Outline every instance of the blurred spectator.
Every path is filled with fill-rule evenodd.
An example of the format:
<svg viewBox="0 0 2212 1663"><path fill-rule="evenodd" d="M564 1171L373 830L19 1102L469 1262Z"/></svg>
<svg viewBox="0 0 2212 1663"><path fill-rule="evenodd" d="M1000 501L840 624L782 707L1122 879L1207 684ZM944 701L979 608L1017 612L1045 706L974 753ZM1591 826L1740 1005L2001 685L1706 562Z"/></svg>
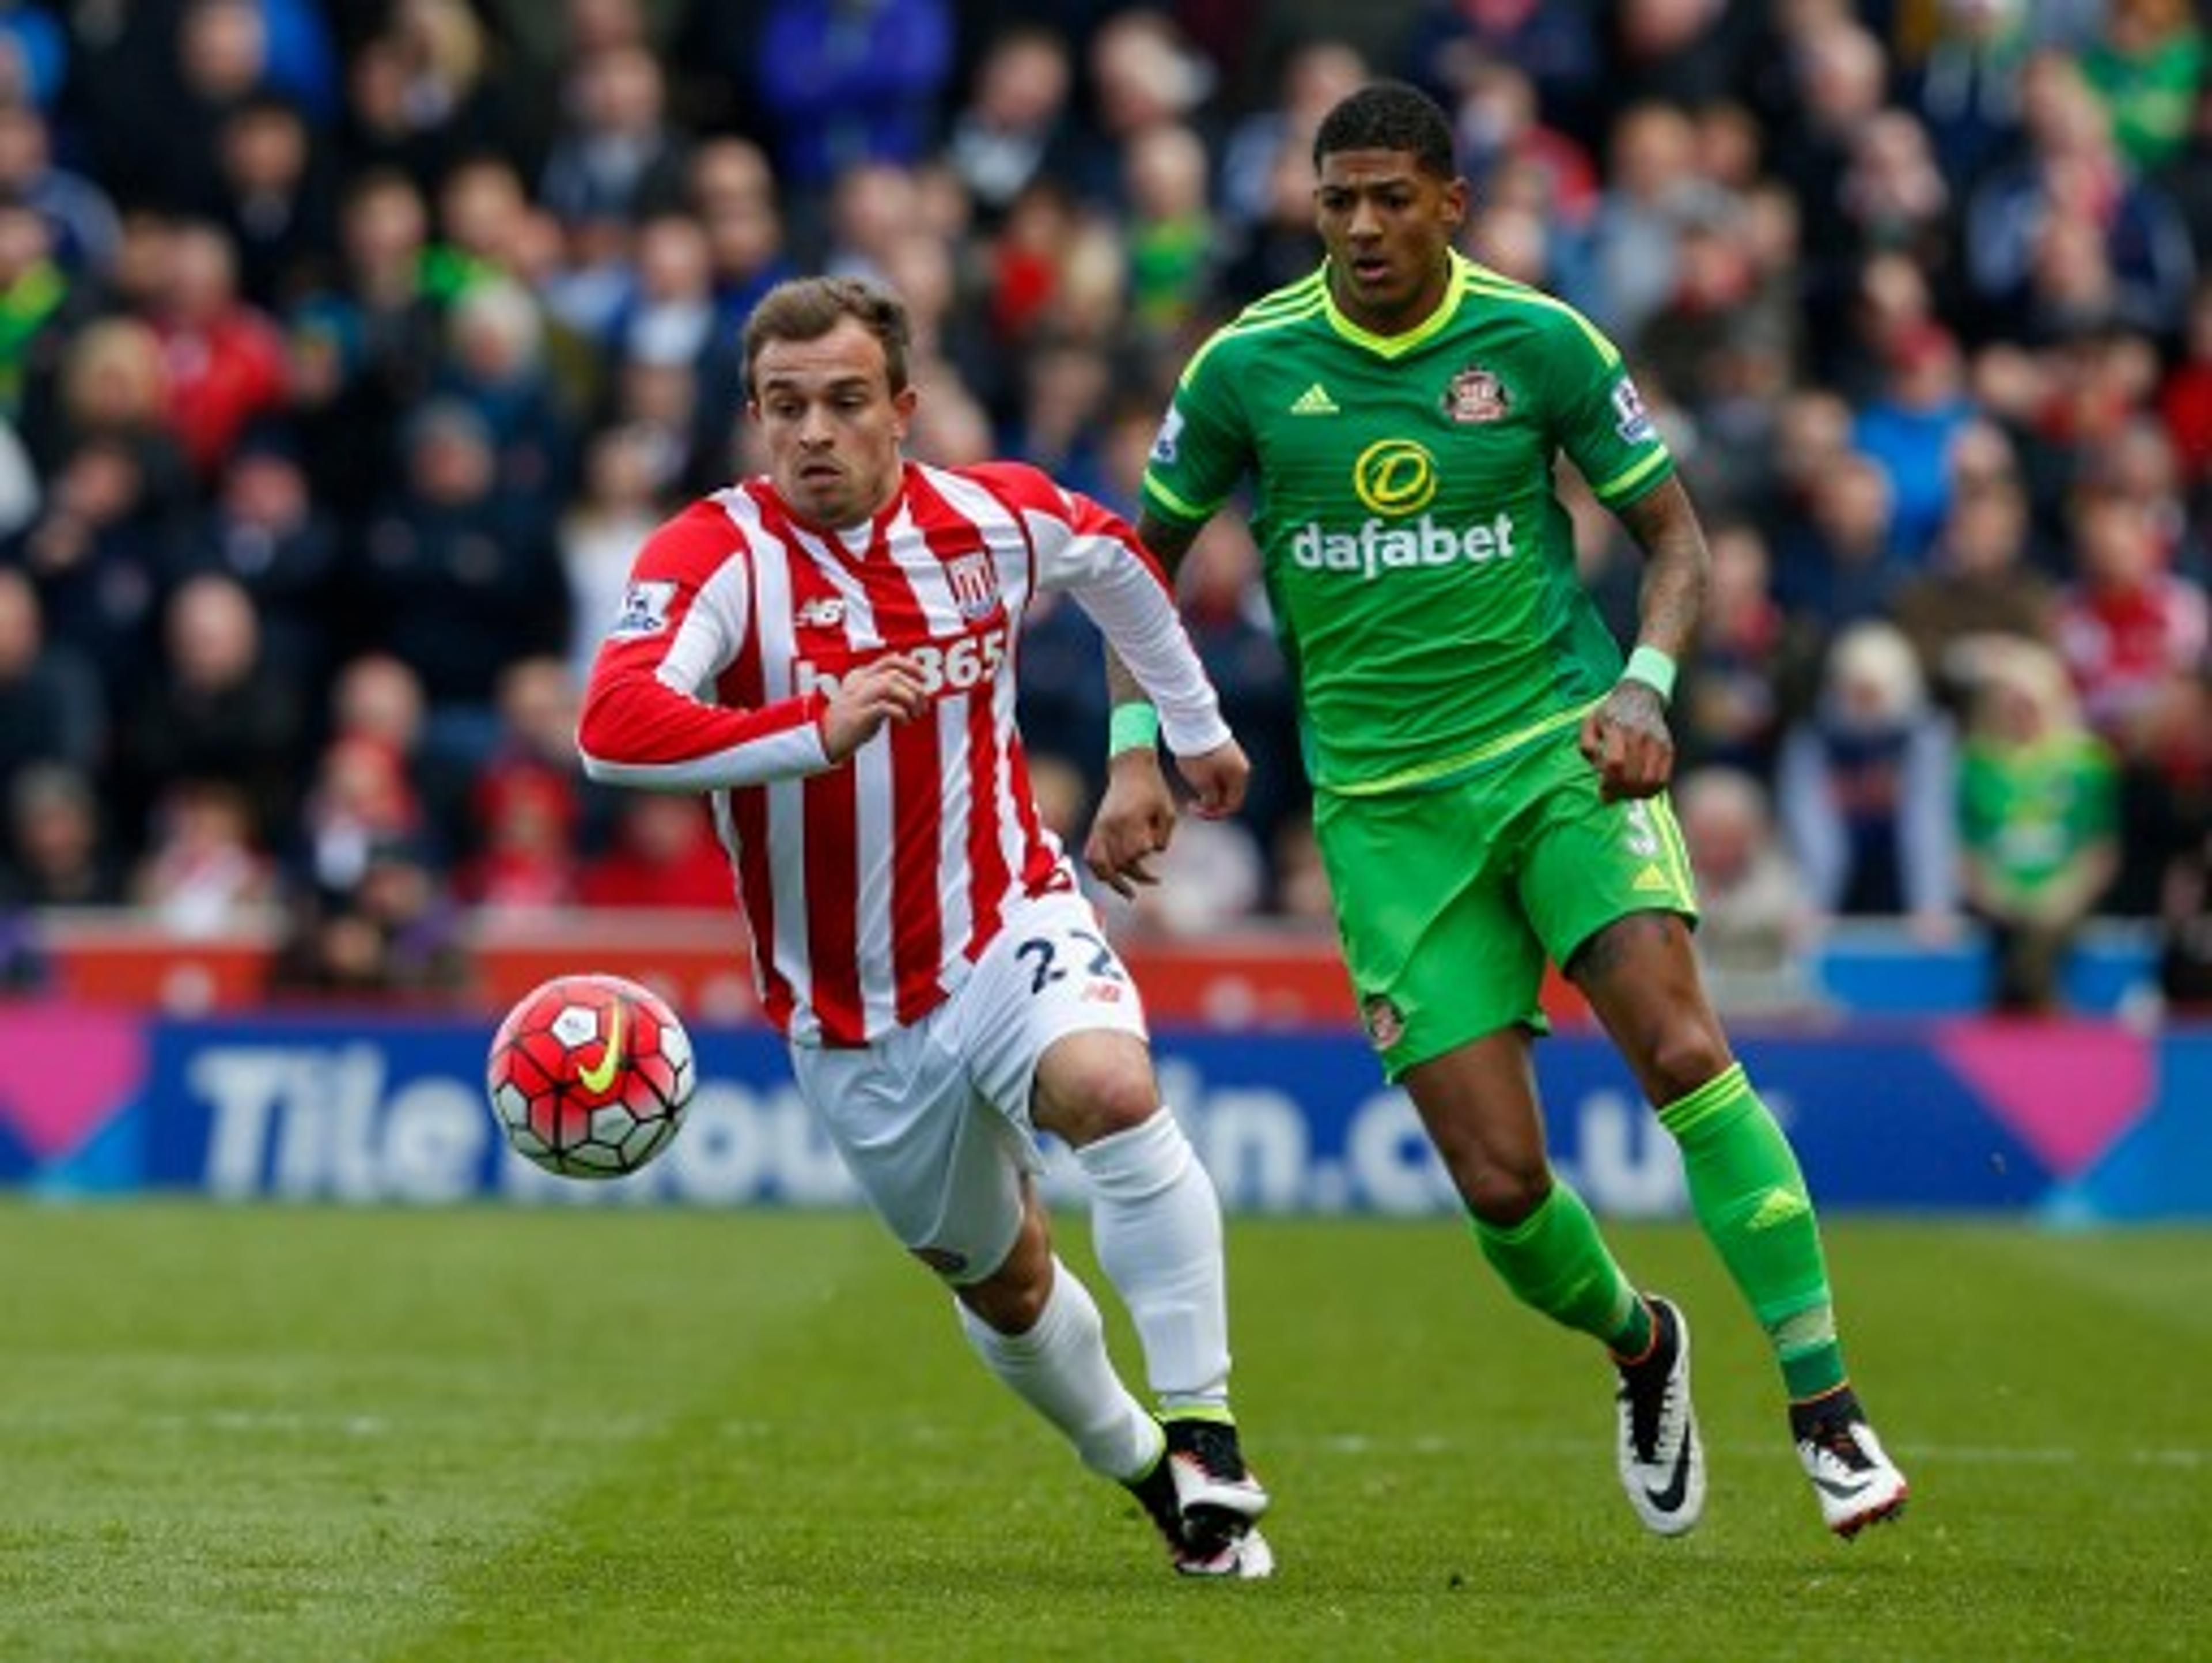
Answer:
<svg viewBox="0 0 2212 1663"><path fill-rule="evenodd" d="M118 795L118 828L128 850L143 847L149 811L176 786L190 780L219 780L236 789L250 817L246 834L254 840L273 837L293 819L306 748L303 711L263 652L258 616L248 592L227 575L204 574L188 579L173 592L163 610L160 668L139 701L127 712L121 744L130 766L130 791Z"/></svg>
<svg viewBox="0 0 2212 1663"><path fill-rule="evenodd" d="M1812 974L1811 950L1818 923L1801 877L1778 837L1766 791L1756 778L1731 767L1703 767L1684 774L1673 791L1673 802L1695 878L1699 913L1693 944L1714 1005L1726 1017L1805 1015L1823 1006Z"/></svg>
<svg viewBox="0 0 2212 1663"><path fill-rule="evenodd" d="M210 484L219 476L239 436L255 418L281 410L287 398L287 361L283 341L270 317L243 301L238 291L237 255L233 243L216 226L202 221L173 225L166 239L164 267L153 319L167 372L169 416L199 481Z"/></svg>
<svg viewBox="0 0 2212 1663"><path fill-rule="evenodd" d="M480 774L472 798L471 853L459 864L454 876L454 895L469 907L506 911L544 911L576 900L579 872L577 795L565 772L533 758L516 756L496 759Z"/></svg>
<svg viewBox="0 0 2212 1663"><path fill-rule="evenodd" d="M2028 560L2030 530L2026 495L2015 476L2005 475L1964 483L1955 492L1924 571L1905 582L1896 595L1894 617L1913 644L1923 671L1938 696L1954 714L1964 716L1971 690L1983 675L1983 659L1995 646L2009 640L2054 642L2057 615L2055 589Z"/></svg>
<svg viewBox="0 0 2212 1663"><path fill-rule="evenodd" d="M1697 653L1684 667L1684 678L1674 707L1674 722L1684 765L1694 768L1723 763L1765 781L1772 777L1789 701L1809 674L1802 663L1816 651L1802 622L1793 620L1772 598L1768 546L1755 525L1748 521L1718 520L1710 527L1711 572Z"/></svg>
<svg viewBox="0 0 2212 1663"><path fill-rule="evenodd" d="M1451 109L1474 81L1492 64L1514 64L1531 82L1534 105L1545 121L1589 146L1601 136L1607 65L1599 24L1589 0L1429 0L1406 35L1398 58L1405 74Z"/></svg>
<svg viewBox="0 0 2212 1663"><path fill-rule="evenodd" d="M733 338L760 296L776 282L793 273L786 254L783 220L775 176L760 147L743 138L724 137L708 140L694 151L690 173L690 205L707 234L718 335Z"/></svg>
<svg viewBox="0 0 2212 1663"><path fill-rule="evenodd" d="M1146 344L1175 353L1186 344L1203 317L1194 308L1210 288L1217 237L1209 187L1209 167L1205 145L1195 130L1182 124L1162 121L1131 136L1125 154L1126 237L1130 270L1128 290L1129 323Z"/></svg>
<svg viewBox="0 0 2212 1663"><path fill-rule="evenodd" d="M293 307L286 319L293 428L301 435L303 460L314 494L341 522L365 514L379 497L398 462L397 429L402 415L426 396L440 350L440 302L428 288L428 209L420 191L398 171L372 169L352 178L339 205L341 265L330 282Z"/></svg>
<svg viewBox="0 0 2212 1663"><path fill-rule="evenodd" d="M1969 907L1991 931L1995 964L1990 1003L1998 1011L2042 1015L2060 1008L2062 971L2082 923L2106 891L2118 869L2116 770L2112 753L2084 727L2063 665L2047 647L2015 640L1985 655L1960 756L1960 823L1965 894Z"/></svg>
<svg viewBox="0 0 2212 1663"><path fill-rule="evenodd" d="M89 664L70 648L47 640L37 591L23 571L0 564L0 781L12 778L33 762L55 761L87 771L99 761L106 740L106 713L100 681Z"/></svg>
<svg viewBox="0 0 2212 1663"><path fill-rule="evenodd" d="M1324 38L1300 43L1285 58L1270 103L1238 118L1222 143L1216 194L1223 218L1241 239L1276 214L1279 171L1287 168L1304 181L1306 227L1310 233L1311 143L1322 119L1329 109L1370 78L1368 64L1357 48L1337 38Z"/></svg>
<svg viewBox="0 0 2212 1663"><path fill-rule="evenodd" d="M419 677L401 659L384 651L368 651L345 662L333 678L319 766L330 762L330 750L347 740L364 740L393 763L398 778L395 798L404 802L407 812L393 824L398 833L425 838L428 855L442 862L456 846L474 775L474 761L432 750L429 743L428 700Z"/></svg>
<svg viewBox="0 0 2212 1663"><path fill-rule="evenodd" d="M601 641L618 614L631 562L645 538L664 518L659 474L652 436L638 427L618 427L600 431L586 446L582 493L565 513L556 537L568 591L570 630L567 662L572 682L581 686Z"/></svg>
<svg viewBox="0 0 2212 1663"><path fill-rule="evenodd" d="M31 907L112 907L125 901L123 875L107 839L93 782L85 772L63 762L39 762L23 768L9 779L7 798L8 821L9 889L16 905Z"/></svg>
<svg viewBox="0 0 2212 1663"><path fill-rule="evenodd" d="M1695 129L1683 111L1669 104L1650 102L1627 106L1615 117L1607 143L1605 183L1590 229L1593 263L1589 292L1568 295L1620 339L1636 341L1678 285L1679 241L1684 226L1697 216L1729 211L1726 194L1695 172Z"/></svg>
<svg viewBox="0 0 2212 1663"><path fill-rule="evenodd" d="M566 585L551 537L533 524L543 508L520 512L499 486L493 433L476 409L450 398L426 404L409 426L404 487L365 530L359 574L374 634L422 677L441 739L465 752L479 750L489 735L492 697L503 666L532 652L566 646Z"/></svg>
<svg viewBox="0 0 2212 1663"><path fill-rule="evenodd" d="M298 889L331 894L349 893L362 881L375 848L406 843L419 858L428 859L424 815L400 753L393 745L364 733L340 732L327 743L315 762L299 824Z"/></svg>
<svg viewBox="0 0 2212 1663"><path fill-rule="evenodd" d="M186 938L213 936L249 923L280 895L277 870L259 843L254 810L241 790L223 780L196 779L179 781L167 791L155 814L149 850L131 874L130 897L133 904L148 911L163 928Z"/></svg>
<svg viewBox="0 0 2212 1663"><path fill-rule="evenodd" d="M211 204L237 252L240 289L248 304L274 314L325 282L337 247L337 228L331 179L307 118L298 107L283 98L264 95L249 99L228 114L220 136L217 159L221 191Z"/></svg>
<svg viewBox="0 0 2212 1663"><path fill-rule="evenodd" d="M2123 496L2095 491L2083 495L2075 510L2075 550L2080 577L2062 593L2057 637L2091 725L2126 750L2131 746L2131 729L2151 707L2169 675L2192 672L2204 659L2209 639L2207 597L2203 586L2172 571L2155 525L2141 504Z"/></svg>
<svg viewBox="0 0 2212 1663"><path fill-rule="evenodd" d="M1836 185L1836 203L1855 258L1885 252L1901 252L1931 279L1946 279L1952 253L1953 194L1924 128L1909 112L1889 109L1868 117L1850 133L1844 167Z"/></svg>
<svg viewBox="0 0 2212 1663"><path fill-rule="evenodd" d="M523 519L539 515L549 526L556 507L552 496L557 483L571 478L572 427L548 359L546 320L534 296L521 283L503 277L473 284L456 298L447 315L447 350L435 380L435 391L443 398L461 402L482 420L495 452L495 486L510 512Z"/></svg>
<svg viewBox="0 0 2212 1663"><path fill-rule="evenodd" d="M76 280L95 285L107 279L118 256L123 236L114 199L93 178L54 162L49 120L42 112L21 101L0 98L0 197L24 203L46 222L53 258Z"/></svg>
<svg viewBox="0 0 2212 1663"><path fill-rule="evenodd" d="M344 890L307 891L298 896L271 974L272 992L386 1001L435 998L442 1008L468 982L469 968L460 912L419 846L404 839L378 839L366 849L360 877Z"/></svg>
<svg viewBox="0 0 2212 1663"><path fill-rule="evenodd" d="M43 109L51 106L60 96L69 65L69 42L61 25L42 9L14 0L0 6L0 94L24 100Z"/></svg>
<svg viewBox="0 0 2212 1663"><path fill-rule="evenodd" d="M195 486L182 444L171 422L171 387L160 337L136 317L113 316L92 319L76 334L63 361L54 419L49 427L25 431L24 438L42 472L58 474L81 445L94 440L106 440L128 452L137 469L150 517L165 520L191 503Z"/></svg>
<svg viewBox="0 0 2212 1663"><path fill-rule="evenodd" d="M562 124L554 140L537 192L538 201L570 228L596 220L633 222L647 213L676 206L681 199L688 160L683 141L668 122L662 64L642 43L611 45L575 59L569 71Z"/></svg>
<svg viewBox="0 0 2212 1663"><path fill-rule="evenodd" d="M636 792L623 793L608 850L585 863L576 880L576 899L586 907L647 909L725 908L731 902L732 879L728 854L715 835L704 803L696 798L670 793ZM1031 757L1033 777L1044 758Z"/></svg>
<svg viewBox="0 0 2212 1663"><path fill-rule="evenodd" d="M1747 9L1730 6L1726 0L1618 0L1606 9L1612 23L1605 82L1619 101L1660 100L1681 108L1692 108L1722 97L1742 84L1753 33Z"/></svg>
<svg viewBox="0 0 2212 1663"><path fill-rule="evenodd" d="M912 162L921 158L937 137L939 106L951 82L954 21L945 0L845 0L828 7L806 0L769 0L760 17L759 50L749 65L726 64L729 72L750 76L759 105L775 116L780 177L797 193L815 193L842 172L862 161Z"/></svg>
<svg viewBox="0 0 2212 1663"><path fill-rule="evenodd" d="M66 458L40 517L7 541L0 557L26 572L36 587L51 635L98 667L109 708L121 711L135 701L149 676L161 581L176 561L177 523L152 496L139 450L120 437L100 435L87 439Z"/></svg>
<svg viewBox="0 0 2212 1663"><path fill-rule="evenodd" d="M2010 147L2021 126L2021 75L2034 43L2027 22L2027 0L1937 0L1935 37L1905 80L1905 101L1926 125L1943 175L1969 186L1990 163Z"/></svg>
<svg viewBox="0 0 2212 1663"><path fill-rule="evenodd" d="M56 422L57 385L72 335L91 311L91 299L52 258L51 231L45 219L21 197L0 193L0 416L25 432L50 433Z"/></svg>
<svg viewBox="0 0 2212 1663"><path fill-rule="evenodd" d="M1802 525L1785 528L1778 544L1776 591L1784 605L1812 621L1823 633L1833 634L1857 622L1887 616L1893 596L1911 569L1897 556L1894 537L1894 490L1886 470L1876 462L1853 449L1832 458L1826 470L1809 480Z"/></svg>
<svg viewBox="0 0 2212 1663"><path fill-rule="evenodd" d="M1196 125L1207 112L1216 82L1216 69L1197 48L1170 10L1142 3L1114 10L1103 20L1090 38L1084 59L1091 119L1065 176L1081 201L1117 215L1126 208L1127 161L1132 140L1152 127L1169 124Z"/></svg>
<svg viewBox="0 0 2212 1663"><path fill-rule="evenodd" d="M1014 199L1034 178L1060 167L1073 128L1071 102L1074 72L1068 41L1044 24L1012 21L990 39L975 73L972 86L951 117L945 147L950 163L975 203L980 223L987 233L995 228Z"/></svg>
<svg viewBox="0 0 2212 1663"><path fill-rule="evenodd" d="M510 139L516 118L487 70L490 47L483 25L466 0L394 0L378 33L355 45L349 53L339 143L349 171L388 166L427 191L450 174L464 158L501 149Z"/></svg>
<svg viewBox="0 0 2212 1663"><path fill-rule="evenodd" d="M2176 449L2187 490L2200 502L2212 507L2212 276L2199 282L2191 301L2183 350L2166 374L2158 395L2158 410Z"/></svg>
<svg viewBox="0 0 2212 1663"><path fill-rule="evenodd" d="M2188 0L2109 0L2103 27L2081 55L2083 77L2107 112L2116 143L2134 168L2147 172L2169 159L2183 143L2209 64L2205 31Z"/></svg>
<svg viewBox="0 0 2212 1663"><path fill-rule="evenodd" d="M1808 894L1825 915L1905 915L1923 937L1947 934L1955 918L1958 883L1955 820L1956 746L1952 723L1929 701L1912 647L1893 625L1871 620L1851 626L1837 639L1826 656L1818 704L1785 737L1777 779L1778 807L1790 854L1804 873Z"/></svg>
<svg viewBox="0 0 2212 1663"><path fill-rule="evenodd" d="M1954 440L1978 413L1965 387L1958 344L1942 326L1930 324L1908 333L1893 344L1883 391L1859 410L1853 426L1853 446L1879 464L1891 482L1892 543L1908 564L1917 567L1948 512L1951 487L1948 460Z"/></svg>
<svg viewBox="0 0 2212 1663"><path fill-rule="evenodd" d="M259 620L265 659L273 676L289 688L326 685L334 664L330 624L341 553L337 529L314 500L295 440L283 429L264 426L242 435L201 525L202 534L184 550L183 574L219 573L243 587Z"/></svg>
<svg viewBox="0 0 2212 1663"><path fill-rule="evenodd" d="M2056 239L2072 238L2058 252L2069 257L2100 251L2110 269L2109 319L2160 332L2178 326L2195 271L2188 233L2171 200L2130 172L2114 146L2107 118L2075 61L2057 53L2041 53L2030 63L2024 81L2024 140L2014 155L1989 171L1966 199L1965 225L1966 275L1986 328L2017 331L2027 324L2039 255Z"/></svg>

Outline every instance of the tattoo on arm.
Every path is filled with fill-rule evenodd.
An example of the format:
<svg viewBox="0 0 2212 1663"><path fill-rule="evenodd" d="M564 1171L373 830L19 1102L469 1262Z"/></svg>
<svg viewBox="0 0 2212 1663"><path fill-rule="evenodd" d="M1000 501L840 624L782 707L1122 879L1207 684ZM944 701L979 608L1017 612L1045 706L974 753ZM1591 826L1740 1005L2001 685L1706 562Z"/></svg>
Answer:
<svg viewBox="0 0 2212 1663"><path fill-rule="evenodd" d="M1698 515L1681 482L1671 479L1622 511L1620 517L1644 552L1647 564L1641 591L1639 639L1680 662L1692 645L1703 604L1710 569L1710 555Z"/></svg>

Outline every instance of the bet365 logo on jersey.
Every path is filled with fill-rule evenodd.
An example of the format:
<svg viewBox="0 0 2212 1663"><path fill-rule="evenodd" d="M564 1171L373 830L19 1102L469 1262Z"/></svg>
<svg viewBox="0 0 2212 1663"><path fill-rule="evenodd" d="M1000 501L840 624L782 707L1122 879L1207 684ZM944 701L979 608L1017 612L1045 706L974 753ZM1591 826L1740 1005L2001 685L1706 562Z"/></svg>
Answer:
<svg viewBox="0 0 2212 1663"><path fill-rule="evenodd" d="M1006 655L1007 631L1004 626L945 640L932 641L902 649L917 663L923 678L925 695L930 698L969 692L994 681ZM835 671L820 666L810 659L797 660L793 668L793 692L799 696L818 690L826 697L835 697L845 672L878 654L862 654Z"/></svg>

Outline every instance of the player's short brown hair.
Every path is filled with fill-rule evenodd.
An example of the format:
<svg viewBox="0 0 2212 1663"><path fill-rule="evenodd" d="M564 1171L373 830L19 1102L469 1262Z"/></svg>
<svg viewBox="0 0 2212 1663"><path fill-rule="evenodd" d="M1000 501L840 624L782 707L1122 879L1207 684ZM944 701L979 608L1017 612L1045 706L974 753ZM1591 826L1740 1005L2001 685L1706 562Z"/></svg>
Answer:
<svg viewBox="0 0 2212 1663"><path fill-rule="evenodd" d="M895 395L907 387L912 331L908 311L902 299L884 287L860 277L814 276L787 280L774 286L757 303L744 325L742 340L747 391L753 391L756 363L762 349L773 341L814 341L830 333L845 318L856 319L883 344L890 391Z"/></svg>

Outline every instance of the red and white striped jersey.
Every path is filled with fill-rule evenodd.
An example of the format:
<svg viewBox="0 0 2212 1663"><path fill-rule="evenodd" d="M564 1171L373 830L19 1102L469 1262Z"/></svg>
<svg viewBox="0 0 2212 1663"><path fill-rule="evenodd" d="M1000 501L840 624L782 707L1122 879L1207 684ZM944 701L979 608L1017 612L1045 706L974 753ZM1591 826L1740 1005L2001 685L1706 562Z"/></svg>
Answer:
<svg viewBox="0 0 2212 1663"><path fill-rule="evenodd" d="M1170 747L1194 756L1231 737L1159 571L1123 519L1030 467L1009 462L951 470L908 463L898 495L868 524L838 531L801 520L761 477L698 502L657 530L637 555L621 610L595 660L578 736L587 774L610 784L710 791L752 939L754 974L765 1013L799 1043L858 1045L919 1018L954 991L996 933L1010 900L1074 880L1060 843L1040 822L1015 721L1018 622L1033 593L1066 588L1092 615L1157 705ZM919 659L931 690L928 714L885 727L841 765L828 765L818 722L840 677L895 651Z"/></svg>

